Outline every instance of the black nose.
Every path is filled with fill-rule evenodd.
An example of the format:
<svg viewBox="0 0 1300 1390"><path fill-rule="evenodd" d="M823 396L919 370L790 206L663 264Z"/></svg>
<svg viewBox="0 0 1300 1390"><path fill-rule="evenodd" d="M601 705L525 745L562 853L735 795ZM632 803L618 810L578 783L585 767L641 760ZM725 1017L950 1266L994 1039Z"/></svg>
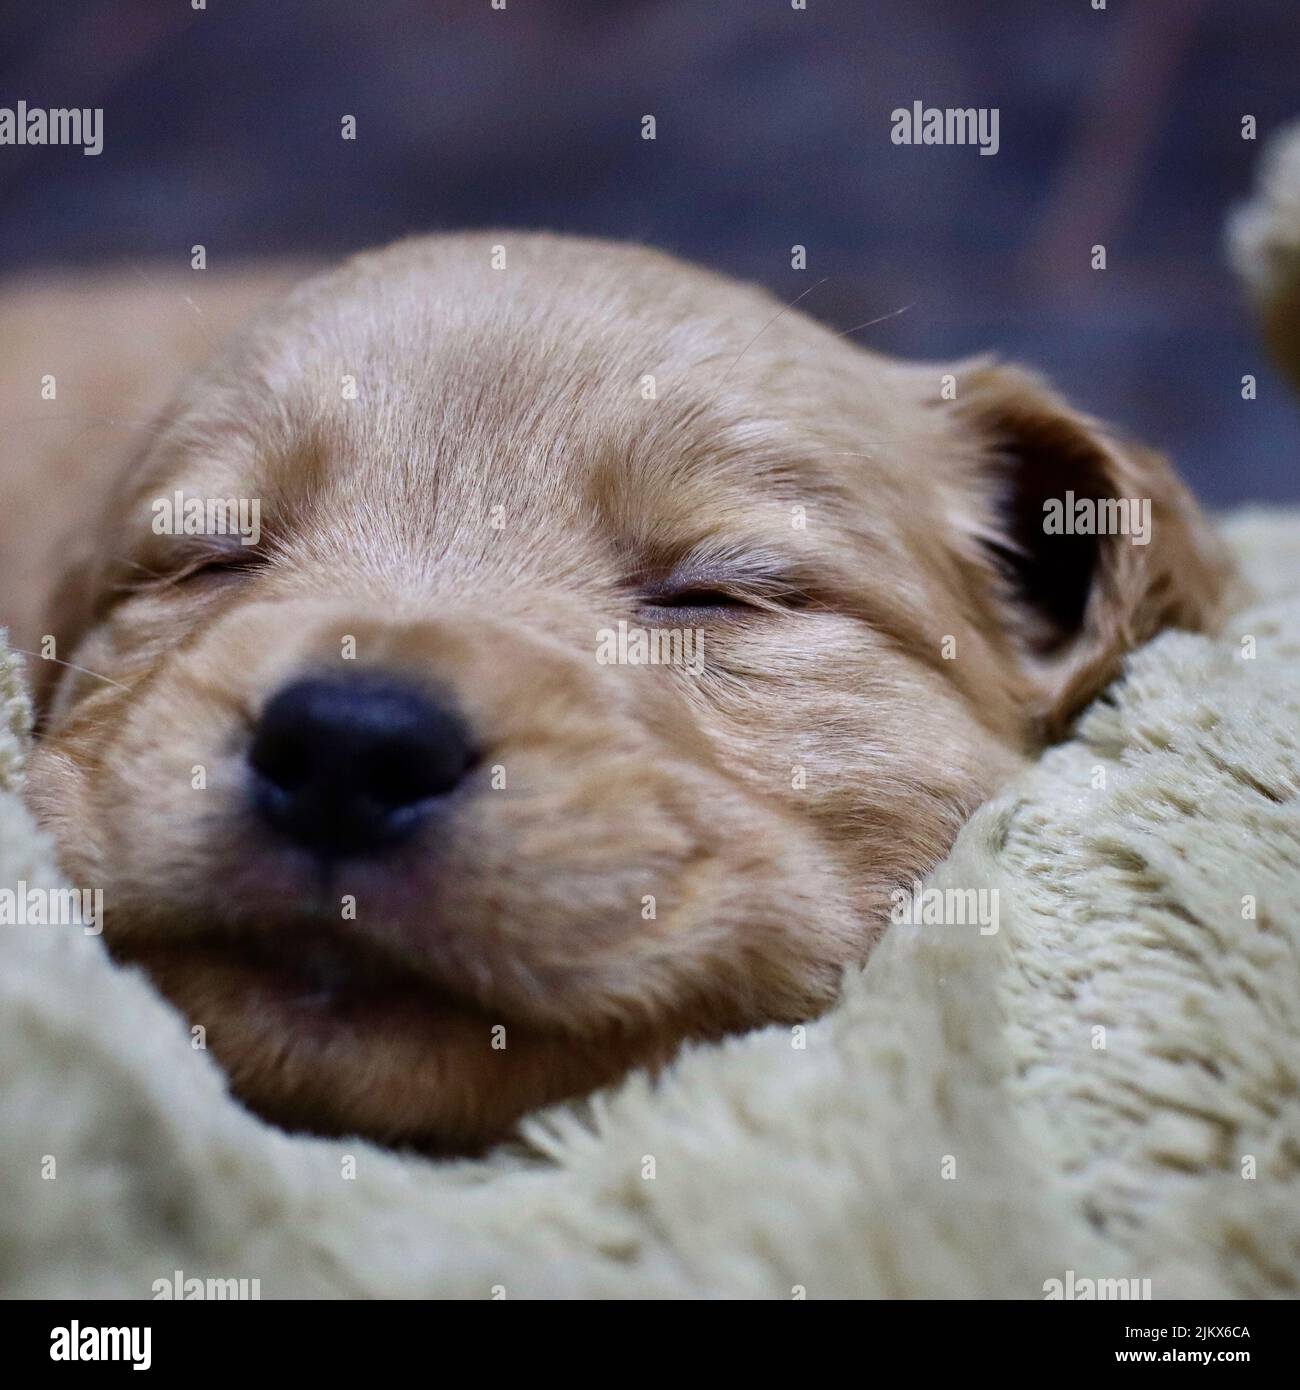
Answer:
<svg viewBox="0 0 1300 1390"><path fill-rule="evenodd" d="M426 694L398 680L365 673L353 675L301 679L281 689L266 705L249 748L253 800L262 817L280 834L326 859L368 854L395 845L415 831L444 796L457 785L473 760L466 730L457 717Z"/></svg>

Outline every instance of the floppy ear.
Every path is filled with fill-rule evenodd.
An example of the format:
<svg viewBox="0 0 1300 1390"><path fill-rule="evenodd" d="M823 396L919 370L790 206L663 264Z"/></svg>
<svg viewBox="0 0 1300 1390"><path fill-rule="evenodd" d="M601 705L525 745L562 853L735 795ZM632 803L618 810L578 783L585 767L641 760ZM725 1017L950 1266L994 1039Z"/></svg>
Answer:
<svg viewBox="0 0 1300 1390"><path fill-rule="evenodd" d="M1035 703L1032 716L1043 738L1060 738L1079 711L1118 674L1124 655L1166 627L1211 631L1221 617L1231 573L1226 553L1189 494L1161 455L1117 439L1097 422L1074 410L1033 374L982 359L955 367L957 410L977 450L981 489L991 511L979 536L996 569L995 602L1014 645L1023 660Z"/></svg>
<svg viewBox="0 0 1300 1390"><path fill-rule="evenodd" d="M54 637L59 661L29 659L27 668L38 731L44 726L50 714L56 690L67 669L61 662L68 660L97 616L103 581L104 565L98 551L80 550L73 539L62 550L63 563L40 607L39 617L26 641L27 650L34 652L39 650L47 637Z"/></svg>

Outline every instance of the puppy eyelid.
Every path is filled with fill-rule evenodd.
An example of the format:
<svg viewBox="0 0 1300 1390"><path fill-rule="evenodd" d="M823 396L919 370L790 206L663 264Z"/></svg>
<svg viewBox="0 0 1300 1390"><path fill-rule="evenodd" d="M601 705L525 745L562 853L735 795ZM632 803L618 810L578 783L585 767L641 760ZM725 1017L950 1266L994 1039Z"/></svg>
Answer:
<svg viewBox="0 0 1300 1390"><path fill-rule="evenodd" d="M179 576L186 577L206 571L251 569L261 564L264 558L255 548L245 548L216 551L206 554L196 555L178 571Z"/></svg>
<svg viewBox="0 0 1300 1390"><path fill-rule="evenodd" d="M123 596L155 592L181 587L202 576L233 575L258 568L264 563L265 557L257 548L211 549L163 562L162 568L153 568L132 560L125 561L134 572L114 589Z"/></svg>
<svg viewBox="0 0 1300 1390"><path fill-rule="evenodd" d="M755 607L748 594L721 584L709 584L702 582L649 591L644 598L650 607L690 609L720 607Z"/></svg>
<svg viewBox="0 0 1300 1390"><path fill-rule="evenodd" d="M682 566L674 570L661 580L641 584L641 602L649 608L667 610L689 610L728 609L733 611L772 612L797 604L802 595L800 587L787 577L766 569L713 565Z"/></svg>

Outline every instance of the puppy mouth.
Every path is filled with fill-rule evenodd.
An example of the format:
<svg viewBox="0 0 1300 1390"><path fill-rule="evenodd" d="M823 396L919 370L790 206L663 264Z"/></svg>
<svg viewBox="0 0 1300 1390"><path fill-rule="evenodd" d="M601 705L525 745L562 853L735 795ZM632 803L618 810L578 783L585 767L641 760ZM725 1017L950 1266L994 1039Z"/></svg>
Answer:
<svg viewBox="0 0 1300 1390"><path fill-rule="evenodd" d="M114 952L126 963L140 964L171 995L198 1013L198 1000L205 997L238 998L244 1011L302 1026L349 1026L355 1030L391 1031L415 1018L424 1021L450 1013L478 1012L478 1007L364 939L312 924L272 933L237 933L188 936L175 942L136 942Z"/></svg>
<svg viewBox="0 0 1300 1390"><path fill-rule="evenodd" d="M435 982L367 941L334 930L283 930L277 937L234 934L133 942L120 958L143 969L159 992L175 1006L225 1070L234 1098L286 1131L330 1135L363 1134L380 1141L434 1152L471 1153L507 1133L524 1106L513 1102L508 1087L486 1101L477 1088L486 1068L500 1078L503 1052L492 1052L493 1034L506 1020ZM535 1060L523 1069L555 1088L554 1097L577 1088L560 1067L562 1084L546 1080L554 1069ZM527 1031L510 1024L512 1046L527 1053Z"/></svg>
<svg viewBox="0 0 1300 1390"><path fill-rule="evenodd" d="M236 950L249 968L263 972L288 989L299 991L294 1001L306 1009L377 1001L416 995L429 1002L445 998L445 993L364 943L320 932L289 939L281 937L237 943Z"/></svg>

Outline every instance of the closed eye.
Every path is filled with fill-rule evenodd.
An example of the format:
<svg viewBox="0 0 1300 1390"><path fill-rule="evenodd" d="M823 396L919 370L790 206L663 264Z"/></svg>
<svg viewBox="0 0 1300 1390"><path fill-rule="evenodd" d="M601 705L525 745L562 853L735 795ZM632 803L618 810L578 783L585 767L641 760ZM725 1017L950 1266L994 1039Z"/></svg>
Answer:
<svg viewBox="0 0 1300 1390"><path fill-rule="evenodd" d="M207 550L184 557L157 570L133 560L121 561L131 569L129 575L115 587L118 593L126 595L160 592L203 584L224 583L238 578L261 567L266 557L252 547L231 548L227 550Z"/></svg>
<svg viewBox="0 0 1300 1390"><path fill-rule="evenodd" d="M802 586L771 570L740 566L710 566L684 566L662 579L641 584L641 606L650 616L691 615L694 620L736 620L765 613L777 613L805 606L810 599Z"/></svg>
<svg viewBox="0 0 1300 1390"><path fill-rule="evenodd" d="M178 584L200 579L210 579L215 577L232 578L261 567L263 557L249 548L241 553L235 551L196 559L173 575L173 582Z"/></svg>
<svg viewBox="0 0 1300 1390"><path fill-rule="evenodd" d="M719 608L751 608L756 606L749 597L738 592L717 587L691 586L646 595L646 604L652 608L693 610Z"/></svg>

